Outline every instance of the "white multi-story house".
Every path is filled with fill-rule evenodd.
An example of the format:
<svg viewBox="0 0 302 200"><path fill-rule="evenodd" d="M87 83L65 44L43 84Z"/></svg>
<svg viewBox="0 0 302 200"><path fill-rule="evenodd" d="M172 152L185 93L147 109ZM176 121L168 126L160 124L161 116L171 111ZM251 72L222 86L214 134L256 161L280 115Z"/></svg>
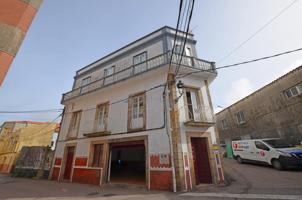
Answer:
<svg viewBox="0 0 302 200"><path fill-rule="evenodd" d="M62 102L65 107L61 128L57 145L51 179L100 185L108 183L144 184L148 189L156 189L186 191L201 183L219 183L223 181L223 173L216 143L218 138L214 128L214 115L209 90L209 85L217 75L214 63L199 59L196 52L195 41L192 34L188 34L184 55L177 76L175 76L176 67L180 57L177 53L181 48L185 34L181 32L175 43L175 53L170 66L171 50L174 43L175 30L169 27L163 27L123 47L77 71L74 80L74 84L71 91L63 95ZM181 75L198 71L203 71L185 76Z"/></svg>

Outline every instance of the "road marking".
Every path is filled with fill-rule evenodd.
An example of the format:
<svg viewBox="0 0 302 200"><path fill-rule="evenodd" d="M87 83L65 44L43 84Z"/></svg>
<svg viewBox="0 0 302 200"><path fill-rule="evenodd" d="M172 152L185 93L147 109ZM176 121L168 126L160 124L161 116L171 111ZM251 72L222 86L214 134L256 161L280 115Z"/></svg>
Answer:
<svg viewBox="0 0 302 200"><path fill-rule="evenodd" d="M232 198L249 199L267 199L286 200L300 200L302 199L302 195L281 195L263 194L238 194L220 193L182 193L184 194L180 194L180 196L184 196L201 197L209 197L228 198Z"/></svg>

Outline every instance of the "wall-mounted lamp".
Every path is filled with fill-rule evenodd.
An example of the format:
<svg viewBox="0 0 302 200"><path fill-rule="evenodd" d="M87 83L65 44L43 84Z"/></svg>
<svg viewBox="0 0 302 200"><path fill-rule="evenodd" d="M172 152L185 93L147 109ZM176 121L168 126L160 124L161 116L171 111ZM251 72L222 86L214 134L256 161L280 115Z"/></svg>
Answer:
<svg viewBox="0 0 302 200"><path fill-rule="evenodd" d="M175 99L175 103L178 103L178 101L182 96L184 92L183 90L184 86L184 84L180 79L176 85L179 90L180 88L180 96L179 96Z"/></svg>

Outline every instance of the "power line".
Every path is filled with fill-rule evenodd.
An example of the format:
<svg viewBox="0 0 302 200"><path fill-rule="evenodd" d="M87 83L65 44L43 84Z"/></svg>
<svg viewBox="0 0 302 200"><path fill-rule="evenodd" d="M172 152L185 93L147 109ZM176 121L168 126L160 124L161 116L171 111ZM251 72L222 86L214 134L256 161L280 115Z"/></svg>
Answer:
<svg viewBox="0 0 302 200"><path fill-rule="evenodd" d="M21 111L0 111L0 114L19 114L34 113L42 113L57 112L62 112L63 109L49 109L47 110L31 110L23 111L25 110Z"/></svg>
<svg viewBox="0 0 302 200"><path fill-rule="evenodd" d="M299 49L296 49L280 53L272 55L259 58L251 60L241 62L228 65L220 66L221 67L216 67L216 71L218 69L230 68L235 66L242 65L255 62L272 58L277 57L288 54L300 51L302 50L302 48L297 48ZM184 74L181 75L176 78L182 78L188 76L192 74L194 74L207 71L211 72L213 70L201 70L197 71Z"/></svg>
<svg viewBox="0 0 302 200"><path fill-rule="evenodd" d="M189 15L188 22L186 32L183 46L181 55L180 60L177 67L176 66L176 71L175 75L177 75L179 71L180 66L181 64L185 49L185 47L187 40L189 29L192 16L194 7L195 0L192 0L192 2L190 12L189 11L189 10L188 11L187 18ZM190 3L189 5L188 8L189 9ZM187 19L186 20L187 22Z"/></svg>
<svg viewBox="0 0 302 200"><path fill-rule="evenodd" d="M220 63L232 55L244 45L253 38L259 33L263 30L268 26L280 16L288 9L299 0L294 0L294 1L289 4L289 5L284 8L276 15L272 18L266 23L258 29L249 37L232 50L226 55L219 60L218 63Z"/></svg>

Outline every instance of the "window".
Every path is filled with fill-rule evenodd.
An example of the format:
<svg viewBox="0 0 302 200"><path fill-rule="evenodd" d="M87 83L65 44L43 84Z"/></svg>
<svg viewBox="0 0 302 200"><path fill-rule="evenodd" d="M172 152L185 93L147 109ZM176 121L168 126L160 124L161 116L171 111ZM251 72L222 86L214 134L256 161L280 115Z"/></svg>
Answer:
<svg viewBox="0 0 302 200"><path fill-rule="evenodd" d="M111 67L105 69L104 72L104 85L111 83L114 81L114 77L113 75L115 72L115 66L111 66Z"/></svg>
<svg viewBox="0 0 302 200"><path fill-rule="evenodd" d="M69 128L68 137L68 138L72 138L77 137L78 130L79 128L81 115L81 111L76 111L78 112L73 112L72 115Z"/></svg>
<svg viewBox="0 0 302 200"><path fill-rule="evenodd" d="M302 94L302 83L299 84L293 87L288 89L284 92L287 98L291 98L299 95Z"/></svg>
<svg viewBox="0 0 302 200"><path fill-rule="evenodd" d="M98 105L96 110L96 114L95 127L96 131L106 131L107 129L108 117L109 103L105 103L105 104Z"/></svg>
<svg viewBox="0 0 302 200"><path fill-rule="evenodd" d="M194 65L193 64L192 52L190 47L187 47L185 48L186 52L186 57L187 55L186 59L186 63L190 66Z"/></svg>
<svg viewBox="0 0 302 200"><path fill-rule="evenodd" d="M91 165L93 167L101 167L102 165L102 161L103 145L101 144L93 144L92 156L92 160Z"/></svg>
<svg viewBox="0 0 302 200"><path fill-rule="evenodd" d="M83 79L82 78L81 87L81 94L86 93L88 90L88 85L91 81L91 76L90 76L88 77L87 77Z"/></svg>
<svg viewBox="0 0 302 200"><path fill-rule="evenodd" d="M91 76L89 76L85 78L82 80L82 82L81 86L84 86L90 83L91 79Z"/></svg>
<svg viewBox="0 0 302 200"><path fill-rule="evenodd" d="M145 128L146 119L145 118L146 107L145 102L145 93L130 97L129 101L129 105L130 113L127 115L129 116L128 127L130 129L138 129Z"/></svg>
<svg viewBox="0 0 302 200"><path fill-rule="evenodd" d="M147 68L147 62L146 64L147 58L147 52L143 52L143 53L137 55L133 57L133 66L134 66L133 70L133 74L135 74L145 71Z"/></svg>
<svg viewBox="0 0 302 200"><path fill-rule="evenodd" d="M174 53L177 54L181 54L182 50L181 45L180 44L176 44L175 46Z"/></svg>
<svg viewBox="0 0 302 200"><path fill-rule="evenodd" d="M225 130L229 128L228 123L226 119L222 119L221 122L222 130Z"/></svg>
<svg viewBox="0 0 302 200"><path fill-rule="evenodd" d="M239 111L236 115L237 121L238 124L242 124L245 123L245 117L243 111Z"/></svg>
<svg viewBox="0 0 302 200"><path fill-rule="evenodd" d="M269 147L268 147L263 143L259 141L255 141L255 145L257 149L266 150L264 151L269 151Z"/></svg>
<svg viewBox="0 0 302 200"><path fill-rule="evenodd" d="M185 95L186 95L187 111L188 119L191 121L199 121L201 120L202 108L200 104L200 100L198 94L198 90L196 89L188 88L184 89L186 90Z"/></svg>

